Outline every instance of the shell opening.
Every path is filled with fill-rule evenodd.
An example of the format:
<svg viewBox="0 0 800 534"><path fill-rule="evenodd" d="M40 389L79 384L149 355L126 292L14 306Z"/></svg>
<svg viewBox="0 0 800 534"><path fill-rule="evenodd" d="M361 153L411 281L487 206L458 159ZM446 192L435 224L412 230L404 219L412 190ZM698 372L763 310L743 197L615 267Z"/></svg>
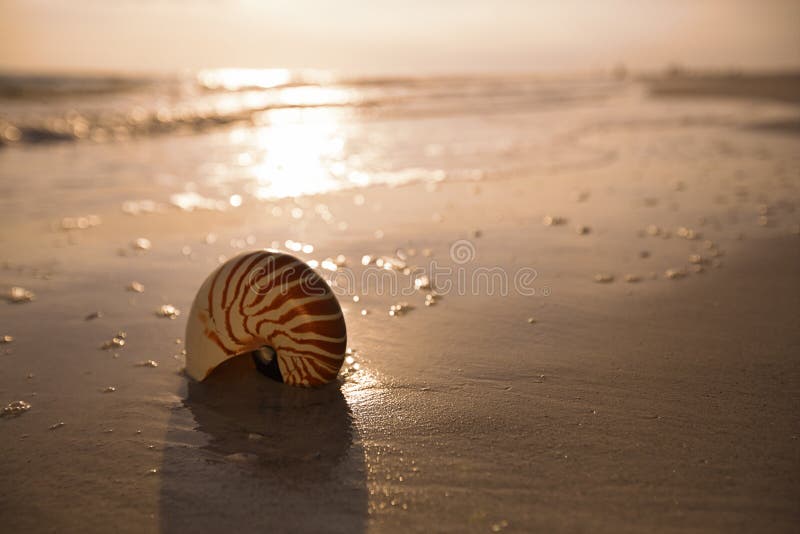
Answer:
<svg viewBox="0 0 800 534"><path fill-rule="evenodd" d="M277 352L271 347L265 345L251 352L252 357L258 371L270 378L279 382L283 383L283 380L278 363Z"/></svg>

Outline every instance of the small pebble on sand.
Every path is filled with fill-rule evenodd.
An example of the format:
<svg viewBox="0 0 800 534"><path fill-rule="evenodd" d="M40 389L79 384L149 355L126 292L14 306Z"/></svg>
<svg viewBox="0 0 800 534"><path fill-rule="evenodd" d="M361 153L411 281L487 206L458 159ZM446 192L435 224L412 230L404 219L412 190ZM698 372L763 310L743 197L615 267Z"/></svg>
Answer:
<svg viewBox="0 0 800 534"><path fill-rule="evenodd" d="M615 278L612 274L604 273L596 273L593 278L596 283L609 283L613 282Z"/></svg>
<svg viewBox="0 0 800 534"><path fill-rule="evenodd" d="M49 430L56 430L64 426L66 424L62 421L54 424L49 427Z"/></svg>
<svg viewBox="0 0 800 534"><path fill-rule="evenodd" d="M181 313L179 309L172 305L168 304L164 304L156 311L156 315L166 318L173 319L177 318Z"/></svg>
<svg viewBox="0 0 800 534"><path fill-rule="evenodd" d="M650 252L646 250L643 250L639 252L639 257L643 259L646 259L650 257L651 255L651 253Z"/></svg>
<svg viewBox="0 0 800 534"><path fill-rule="evenodd" d="M138 364L139 366L144 367L154 368L158 367L158 363L156 361L152 360L147 360Z"/></svg>
<svg viewBox="0 0 800 534"><path fill-rule="evenodd" d="M507 520L502 520L498 522L493 524L492 524L490 528L492 532L500 532L507 527L508 527L509 523Z"/></svg>
<svg viewBox="0 0 800 534"><path fill-rule="evenodd" d="M557 216L545 215L542 221L545 226L557 226L565 224L567 221L565 218Z"/></svg>
<svg viewBox="0 0 800 534"><path fill-rule="evenodd" d="M591 230L588 226L581 225L577 225L579 226L576 226L575 230L578 235L585 235L589 234Z"/></svg>
<svg viewBox="0 0 800 534"><path fill-rule="evenodd" d="M624 278L625 281L629 283L636 283L641 281L641 277L637 275L633 274L626 274Z"/></svg>
<svg viewBox="0 0 800 534"><path fill-rule="evenodd" d="M674 280L675 279L680 279L686 277L686 272L681 269L667 269L664 274L665 278Z"/></svg>
<svg viewBox="0 0 800 534"><path fill-rule="evenodd" d="M648 225L646 229L646 233L651 236L657 236L661 234L661 228L653 224L649 225Z"/></svg>
<svg viewBox="0 0 800 534"><path fill-rule="evenodd" d="M535 324L536 322L536 321L533 317L529 317L527 320L528 323L531 324Z"/></svg>
<svg viewBox="0 0 800 534"><path fill-rule="evenodd" d="M131 243L131 247L135 250L146 251L151 249L152 245L151 241L146 238L140 237L135 240Z"/></svg>
<svg viewBox="0 0 800 534"><path fill-rule="evenodd" d="M3 335L0 339L0 344L5 344L10 343L14 341L14 337L10 335Z"/></svg>
<svg viewBox="0 0 800 534"><path fill-rule="evenodd" d="M399 302L399 303L391 305L389 309L389 316L396 317L405 314L414 308L406 302Z"/></svg>
<svg viewBox="0 0 800 534"><path fill-rule="evenodd" d="M114 348L122 348L125 344L125 340L126 336L125 332L118 332L116 336L114 336L111 340L106 342L101 345L101 349L106 350Z"/></svg>
<svg viewBox="0 0 800 534"><path fill-rule="evenodd" d="M425 306L429 307L434 305L438 302L439 296L433 293L429 293L425 295Z"/></svg>
<svg viewBox="0 0 800 534"><path fill-rule="evenodd" d="M10 403L2 409L2 413L0 415L5 416L10 416L15 417L20 415L25 412L31 408L30 404L22 400L18 400Z"/></svg>
<svg viewBox="0 0 800 534"><path fill-rule="evenodd" d="M685 227L679 227L676 232L676 236L689 240L694 240L699 238L699 233L695 232L693 229Z"/></svg>
<svg viewBox="0 0 800 534"><path fill-rule="evenodd" d="M99 225L101 221L100 217L96 215L88 215L90 216L68 217L62 218L61 225L61 229L66 230L82 230Z"/></svg>
<svg viewBox="0 0 800 534"><path fill-rule="evenodd" d="M144 285L136 281L132 281L127 287L126 290L138 293L143 293L145 289Z"/></svg>
<svg viewBox="0 0 800 534"><path fill-rule="evenodd" d="M32 301L35 299L35 295L33 292L22 287L14 286L9 291L6 297L10 302L15 303L24 303Z"/></svg>
<svg viewBox="0 0 800 534"><path fill-rule="evenodd" d="M96 311L87 315L85 318L86 321L89 321L103 317L103 312L101 311Z"/></svg>
<svg viewBox="0 0 800 534"><path fill-rule="evenodd" d="M107 386L107 387L103 389L103 393L112 393L116 391L116 387L112 386Z"/></svg>

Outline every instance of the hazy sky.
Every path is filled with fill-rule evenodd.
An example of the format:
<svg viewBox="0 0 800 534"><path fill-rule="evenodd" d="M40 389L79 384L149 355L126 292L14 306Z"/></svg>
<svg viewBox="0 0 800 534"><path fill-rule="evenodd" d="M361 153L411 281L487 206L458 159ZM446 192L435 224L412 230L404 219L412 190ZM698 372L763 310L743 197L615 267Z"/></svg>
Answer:
<svg viewBox="0 0 800 534"><path fill-rule="evenodd" d="M34 70L165 70L202 67L308 67L372 73L410 72L523 71L581 70L607 68L621 62L635 68L660 67L671 62L692 66L763 68L800 67L800 0L402 0L57 0L0 0L0 68Z"/></svg>

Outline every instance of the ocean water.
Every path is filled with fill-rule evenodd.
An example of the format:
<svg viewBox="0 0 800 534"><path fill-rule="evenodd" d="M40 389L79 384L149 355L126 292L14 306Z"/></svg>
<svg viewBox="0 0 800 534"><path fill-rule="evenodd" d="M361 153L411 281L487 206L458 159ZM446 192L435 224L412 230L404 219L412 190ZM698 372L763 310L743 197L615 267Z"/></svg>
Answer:
<svg viewBox="0 0 800 534"><path fill-rule="evenodd" d="M134 210L164 202L182 209L229 209L243 203L309 195L381 184L396 185L417 181L478 180L524 172L593 164L608 158L608 154L574 142L572 133L609 115L621 104L640 97L641 90L633 83L602 76L550 79L533 76L466 77L349 78L318 71L220 69L164 77L102 76L0 76L0 207L8 214L35 216L119 207Z"/></svg>

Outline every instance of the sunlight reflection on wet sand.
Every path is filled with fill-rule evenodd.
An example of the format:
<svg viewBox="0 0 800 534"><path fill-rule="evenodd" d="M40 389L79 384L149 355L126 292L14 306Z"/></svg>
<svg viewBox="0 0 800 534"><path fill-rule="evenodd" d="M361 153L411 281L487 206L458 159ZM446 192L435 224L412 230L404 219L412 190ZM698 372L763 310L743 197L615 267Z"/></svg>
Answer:
<svg viewBox="0 0 800 534"><path fill-rule="evenodd" d="M248 169L255 180L254 196L259 199L279 198L319 193L339 189L342 185L341 179L333 175L332 169L346 167L344 159L346 141L340 123L341 112L337 110L315 110L312 120L306 120L307 112L296 110L280 110L269 113L270 126L258 130L254 135L254 145L259 154L255 156L255 163ZM304 180L298 180L297 176L302 176Z"/></svg>

